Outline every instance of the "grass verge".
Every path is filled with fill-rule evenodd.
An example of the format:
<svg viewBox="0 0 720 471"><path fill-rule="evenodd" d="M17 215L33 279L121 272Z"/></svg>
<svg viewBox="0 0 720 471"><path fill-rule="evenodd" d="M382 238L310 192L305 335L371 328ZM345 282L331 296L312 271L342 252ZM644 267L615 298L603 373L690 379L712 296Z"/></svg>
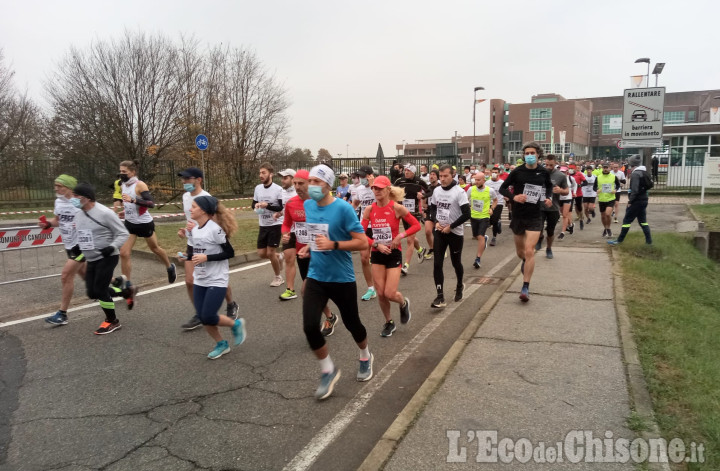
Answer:
<svg viewBox="0 0 720 471"><path fill-rule="evenodd" d="M705 204L703 205L692 205L691 207L693 211L705 224L706 230L713 231L720 231L720 204Z"/></svg>
<svg viewBox="0 0 720 471"><path fill-rule="evenodd" d="M259 231L257 218L251 219L237 219L238 225L238 229L232 237L230 241L234 249L236 254L255 251L258 233ZM183 222L168 223L156 224L156 231L160 245L172 259L178 251L185 252L186 246L186 239L179 238L177 234L178 229L185 226ZM136 243L134 249L150 252L144 239L138 238Z"/></svg>
<svg viewBox="0 0 720 471"><path fill-rule="evenodd" d="M680 437L688 447L691 442L704 444L706 463L683 464L682 469L720 469L720 354L720 318L717 295L720 290L720 265L698 254L689 236L668 233L654 234L654 246L645 246L642 233L632 233L620 247L623 278L625 284L628 308L641 360L659 425L665 438Z"/></svg>

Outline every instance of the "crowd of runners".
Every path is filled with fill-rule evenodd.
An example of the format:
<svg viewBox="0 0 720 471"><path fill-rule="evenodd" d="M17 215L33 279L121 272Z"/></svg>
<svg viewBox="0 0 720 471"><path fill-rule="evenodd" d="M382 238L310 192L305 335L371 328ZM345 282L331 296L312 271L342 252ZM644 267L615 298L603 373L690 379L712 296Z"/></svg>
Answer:
<svg viewBox="0 0 720 471"><path fill-rule="evenodd" d="M285 169L278 172L280 186L272 181L276 171L270 163L262 163L251 206L258 218L257 255L269 261L272 271L269 286L286 288L278 295L280 303L302 298L303 334L319 362L321 378L315 395L319 400L330 396L341 372L332 361L325 338L332 335L339 317L358 346L358 382L372 379L374 358L368 343L368 332L359 315L358 303L376 299L384 321L378 335L390 338L398 327L392 314L395 304L401 326L412 320L411 300L400 291L401 279L409 273L411 264L432 260L436 296L429 307L436 310L446 306L444 262L448 257L455 273L454 303L464 299L464 268L462 262L466 226L472 234L473 270L480 270L486 249L496 245L504 230L501 216L506 210L517 256L521 261L523 284L519 297L522 302L529 302L529 288L535 265L535 255L545 243L545 257L553 259L553 242L598 225L610 245L622 242L634 219L638 219L649 245L652 241L646 218L647 191L653 185L638 156L631 156L626 164L597 161L560 163L554 155L545 156L539 143L527 143L517 164L466 166L460 171L450 165L394 166L390 177L377 174L371 166L363 166L348 175L321 164L310 169ZM96 202L95 188L66 174L55 178L55 218L39 221L42 227L58 226L69 258L63 270L60 309L45 321L55 325L68 324L67 312L76 276L84 277L88 296L98 301L105 318L94 333L102 336L121 328L113 298L123 297L128 309L135 307L138 289L131 280L131 252L137 237L143 237L166 269L169 284L176 282L177 269L158 242L150 209L156 206L146 184L137 178L137 162L121 161L113 209ZM237 229L236 217L203 188L204 173L198 168L189 168L179 173L185 192L182 199L186 222L176 234L187 242L186 249L172 256L184 264L186 289L195 314L178 328L190 330L203 326L216 343L208 358L217 359L230 351L230 344L241 345L246 337L246 325L229 286L229 261L235 254L229 238ZM620 194L628 191L628 204L618 237L612 239L620 208ZM358 252L366 288L359 295L351 253ZM224 339L220 327L229 327L232 342ZM337 306L338 313L331 312L329 300ZM122 274L113 277L119 261ZM295 285L296 272L300 273L301 285ZM219 315L224 299L227 311ZM594 222L599 211L600 224Z"/></svg>

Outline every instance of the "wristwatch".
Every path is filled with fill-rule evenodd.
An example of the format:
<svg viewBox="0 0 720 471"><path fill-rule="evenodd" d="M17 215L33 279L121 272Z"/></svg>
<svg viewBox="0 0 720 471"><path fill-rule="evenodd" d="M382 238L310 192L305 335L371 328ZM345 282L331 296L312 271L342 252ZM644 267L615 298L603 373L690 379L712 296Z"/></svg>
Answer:
<svg viewBox="0 0 720 471"><path fill-rule="evenodd" d="M379 246L378 242L374 242L372 245L373 248L378 248L378 244Z"/></svg>

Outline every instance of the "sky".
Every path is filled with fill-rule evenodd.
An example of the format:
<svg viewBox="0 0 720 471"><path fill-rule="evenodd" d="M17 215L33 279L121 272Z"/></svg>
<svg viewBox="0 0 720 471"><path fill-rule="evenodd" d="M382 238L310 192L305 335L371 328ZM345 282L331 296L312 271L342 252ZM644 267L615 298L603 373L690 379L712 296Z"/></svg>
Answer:
<svg viewBox="0 0 720 471"><path fill-rule="evenodd" d="M473 134L473 88L485 87L476 98L500 98L513 103L527 103L533 94L557 93L567 98L615 96L630 86L630 75L646 74L647 65L634 63L640 56L667 63L658 83L669 92L720 88L719 40L716 23L720 10L718 0L654 1L608 0L601 2L553 0L490 1L367 0L360 2L313 0L244 1L133 0L0 0L0 45L7 65L15 72L15 85L42 104L45 100L44 83L72 46L83 49L93 41L117 38L126 30L162 34L174 40L188 34L207 46L221 43L251 49L289 93L290 146L310 149L314 155L322 146L335 156L374 156L380 143L386 156L396 155L396 143ZM489 133L489 102L476 105L476 135Z"/></svg>

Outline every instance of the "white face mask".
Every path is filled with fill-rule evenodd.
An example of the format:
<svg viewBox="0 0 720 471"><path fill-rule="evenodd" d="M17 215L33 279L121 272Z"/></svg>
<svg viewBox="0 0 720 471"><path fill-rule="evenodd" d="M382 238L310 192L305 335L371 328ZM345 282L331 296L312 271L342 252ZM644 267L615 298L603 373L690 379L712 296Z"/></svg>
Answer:
<svg viewBox="0 0 720 471"><path fill-rule="evenodd" d="M65 196L65 195L58 193L56 193L56 197L59 198L64 198Z"/></svg>

